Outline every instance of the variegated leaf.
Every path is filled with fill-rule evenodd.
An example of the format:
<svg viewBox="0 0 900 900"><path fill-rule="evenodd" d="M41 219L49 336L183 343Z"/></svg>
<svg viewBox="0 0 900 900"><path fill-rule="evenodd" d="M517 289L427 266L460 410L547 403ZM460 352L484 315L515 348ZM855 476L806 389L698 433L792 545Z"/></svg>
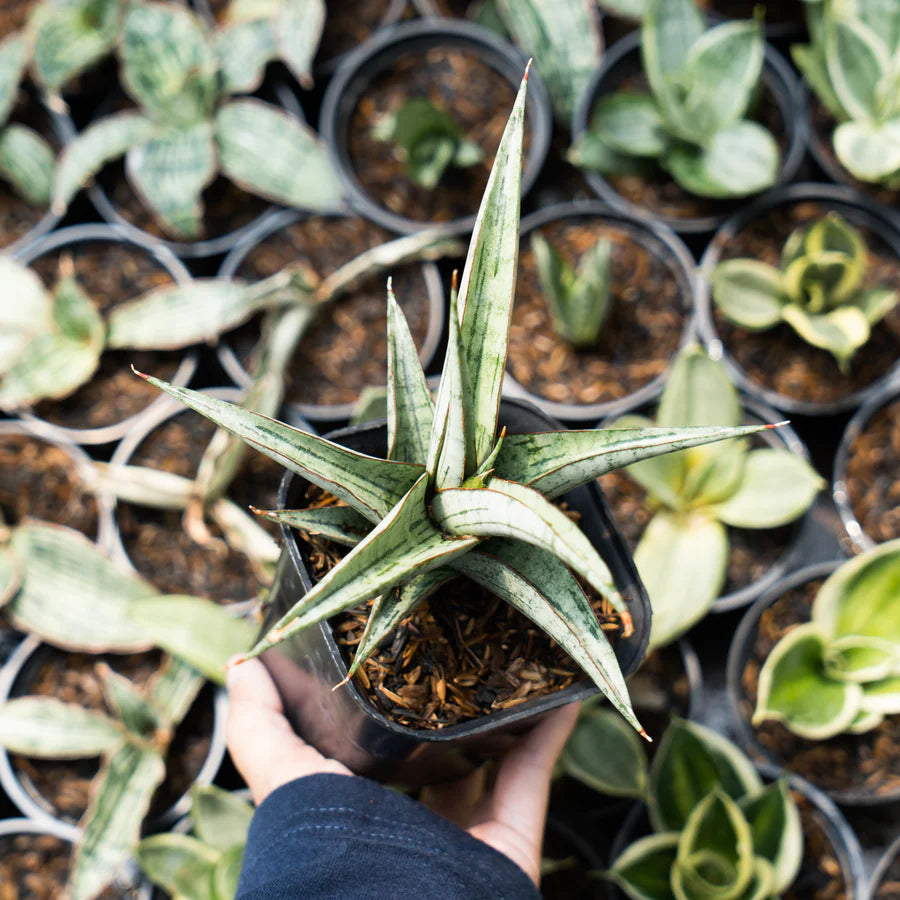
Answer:
<svg viewBox="0 0 900 900"><path fill-rule="evenodd" d="M73 759L97 756L110 750L122 740L123 732L121 725L107 715L50 697L17 697L0 706L0 744L11 752L37 758L58 759Z"/></svg>
<svg viewBox="0 0 900 900"><path fill-rule="evenodd" d="M50 145L39 133L28 127L17 123L13 123L0 130L0 175L6 179L22 197L35 206L46 207L50 205L56 160L54 152Z"/></svg>
<svg viewBox="0 0 900 900"><path fill-rule="evenodd" d="M14 32L3 39L0 43L0 124L5 123L11 113L27 61L28 49L26 38L19 32Z"/></svg>
<svg viewBox="0 0 900 900"><path fill-rule="evenodd" d="M214 37L214 45L219 66L222 94L253 93L262 83L266 66L276 55L275 36L272 23L264 18L232 24L218 30Z"/></svg>
<svg viewBox="0 0 900 900"><path fill-rule="evenodd" d="M318 211L334 211L343 205L343 190L337 174L323 146L313 131L286 112L257 100L245 99L230 102L221 108L215 116L215 134L223 173L243 189L270 200L303 209Z"/></svg>
<svg viewBox="0 0 900 900"><path fill-rule="evenodd" d="M168 726L170 740L176 729L190 709L205 682L204 677L188 662L173 656L166 658L161 669L153 677L149 685L149 697L159 711L163 722Z"/></svg>
<svg viewBox="0 0 900 900"><path fill-rule="evenodd" d="M166 231L177 237L193 239L203 235L203 213L202 192L214 179L217 169L216 153L211 122L202 121L176 130L169 130L159 133L149 140L132 147L126 155L126 174L133 187Z"/></svg>
<svg viewBox="0 0 900 900"><path fill-rule="evenodd" d="M654 100L649 94L623 91L600 98L593 109L591 116L590 134L595 140L600 141L614 153L625 155L656 158L665 150L669 142L664 121Z"/></svg>
<svg viewBox="0 0 900 900"><path fill-rule="evenodd" d="M828 351L834 356L840 369L844 372L848 371L851 357L868 341L871 331L867 318L861 310L854 306L844 306L822 314L810 314L794 303L784 306L783 318L807 343Z"/></svg>
<svg viewBox="0 0 900 900"><path fill-rule="evenodd" d="M832 137L835 152L842 165L856 177L863 181L874 182L888 179L900 169L900 116L885 122L873 122L866 120L844 122L838 125Z"/></svg>
<svg viewBox="0 0 900 900"><path fill-rule="evenodd" d="M143 691L127 678L111 669L106 663L100 663L97 668L102 683L104 696L109 707L130 733L140 738L148 737L160 724L158 713L152 704L148 702Z"/></svg>
<svg viewBox="0 0 900 900"><path fill-rule="evenodd" d="M141 823L149 808L153 794L165 777L165 765L159 752L125 743L106 760L103 768L92 785L91 800L81 824L83 835L75 850L69 878L69 891L73 900L91 900L112 880L119 868L128 858L140 834Z"/></svg>
<svg viewBox="0 0 900 900"><path fill-rule="evenodd" d="M152 508L177 510L186 508L190 498L193 484L191 480L171 472L144 467L99 462L95 461L84 477L86 489L98 494L106 494L119 500Z"/></svg>
<svg viewBox="0 0 900 900"><path fill-rule="evenodd" d="M357 453L326 440L196 391L177 387L150 376L141 376L221 427L237 435L269 457L344 501L375 523L382 519L407 492L422 473L423 467L412 464L383 460Z"/></svg>
<svg viewBox="0 0 900 900"><path fill-rule="evenodd" d="M192 800L191 817L195 832L207 846L223 851L245 842L254 809L253 805L235 794L213 785L199 785L195 784L191 792Z"/></svg>
<svg viewBox="0 0 900 900"><path fill-rule="evenodd" d="M176 876L183 871L189 871L201 878L211 880L213 867L221 854L193 836L170 832L152 835L141 840L136 847L135 856L145 876L155 884L172 894L177 896Z"/></svg>
<svg viewBox="0 0 900 900"><path fill-rule="evenodd" d="M716 306L727 318L744 328L751 330L765 330L780 322L784 299L781 292L781 273L777 268L754 259L732 259L718 264L711 274L712 295Z"/></svg>
<svg viewBox="0 0 900 900"><path fill-rule="evenodd" d="M839 101L850 118L866 120L877 119L879 110L878 85L890 66L885 46L868 28L851 18L839 19L833 16L825 16L825 57L830 82Z"/></svg>
<svg viewBox="0 0 900 900"><path fill-rule="evenodd" d="M123 155L133 146L152 139L158 127L142 113L127 110L109 116L89 126L66 146L59 158L53 188L52 210L59 215L64 213L73 196L107 163Z"/></svg>
<svg viewBox="0 0 900 900"><path fill-rule="evenodd" d="M17 555L7 548L0 546L0 607L6 604L14 596L21 586L24 575L24 569L21 561Z"/></svg>
<svg viewBox="0 0 900 900"><path fill-rule="evenodd" d="M671 872L675 865L679 836L678 832L668 832L639 838L628 845L613 863L606 876L622 889L628 897L640 900L672 900Z"/></svg>
<svg viewBox="0 0 900 900"><path fill-rule="evenodd" d="M751 828L755 855L761 856L772 864L774 881L773 888L778 893L785 891L794 881L802 863L804 838L798 809L790 794L786 781L782 779L756 793L750 794L739 800L741 810Z"/></svg>
<svg viewBox="0 0 900 900"><path fill-rule="evenodd" d="M312 71L312 62L319 44L325 23L326 9L324 0L281 0L281 7L278 17L274 20L275 33L279 56L304 88L309 89L313 86Z"/></svg>
<svg viewBox="0 0 900 900"><path fill-rule="evenodd" d="M52 330L54 326L53 301L40 279L33 270L5 254L0 254L0 281L8 295L16 298L16 303L0 303L0 377L7 370L34 336Z"/></svg>
<svg viewBox="0 0 900 900"><path fill-rule="evenodd" d="M288 525L299 530L318 535L346 546L354 546L362 540L371 529L371 522L349 506L328 506L324 507L293 510L263 510L253 509L254 513L268 520Z"/></svg>
<svg viewBox="0 0 900 900"><path fill-rule="evenodd" d="M23 561L25 576L22 587L6 608L6 613L16 628L36 634L53 645L72 650L130 652L149 648L153 641L130 618L130 605L137 600L157 593L151 586L135 575L122 572L92 543L80 533L60 526L34 523L14 528L10 543L11 548Z"/></svg>

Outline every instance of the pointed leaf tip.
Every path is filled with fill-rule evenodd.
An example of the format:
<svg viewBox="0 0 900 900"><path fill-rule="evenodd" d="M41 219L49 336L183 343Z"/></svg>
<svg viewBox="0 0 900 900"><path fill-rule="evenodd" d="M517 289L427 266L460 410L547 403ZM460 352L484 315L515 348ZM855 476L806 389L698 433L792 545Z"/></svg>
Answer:
<svg viewBox="0 0 900 900"><path fill-rule="evenodd" d="M650 743L653 743L653 740L643 728L639 732L640 736Z"/></svg>
<svg viewBox="0 0 900 900"><path fill-rule="evenodd" d="M149 377L147 374L143 373L136 369L132 363L131 368L132 372L139 377L147 381Z"/></svg>
<svg viewBox="0 0 900 900"><path fill-rule="evenodd" d="M533 58L530 58L527 63L525 69L523 77L523 81L527 82L529 77L530 69L533 62Z"/></svg>
<svg viewBox="0 0 900 900"><path fill-rule="evenodd" d="M768 423L763 427L767 430L778 429L776 428L784 427L790 424L790 420L786 420L776 423Z"/></svg>

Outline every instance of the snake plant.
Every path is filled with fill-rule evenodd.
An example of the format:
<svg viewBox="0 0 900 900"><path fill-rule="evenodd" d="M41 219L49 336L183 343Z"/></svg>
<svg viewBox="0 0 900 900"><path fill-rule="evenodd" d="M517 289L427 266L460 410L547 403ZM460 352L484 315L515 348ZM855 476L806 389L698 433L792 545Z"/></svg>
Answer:
<svg viewBox="0 0 900 900"><path fill-rule="evenodd" d="M461 574L484 586L532 619L566 650L628 720L639 731L613 649L602 632L580 581L606 598L619 613L626 637L633 629L626 599L619 593L603 560L575 523L550 501L614 467L671 450L750 433L759 428L703 427L497 435L497 419L516 274L526 73L499 147L477 219L459 288L451 292L448 347L436 399L430 393L405 320L388 287L388 458L367 457L322 438L143 374L144 378L344 502L331 510L273 510L268 517L356 546L276 623L247 655L257 655L292 634L372 598L377 598L348 679L404 616L451 578Z"/></svg>
<svg viewBox="0 0 900 900"><path fill-rule="evenodd" d="M784 321L806 342L832 353L843 373L848 371L852 356L869 339L871 327L887 315L900 299L898 291L885 287L863 288L867 263L867 250L861 234L836 213L830 212L821 219L793 231L785 243L778 268L753 259L732 259L719 264L711 275L712 294L715 304L727 318L739 326L755 331L766 330Z"/></svg>
<svg viewBox="0 0 900 900"><path fill-rule="evenodd" d="M603 98L594 106L590 127L572 146L569 158L578 166L608 174L624 174L647 171L650 164L657 163L686 191L703 197L722 198L747 196L771 186L777 181L780 155L775 139L765 127L745 117L759 84L764 53L761 19L727 22L707 30L702 14L691 0L647 0L641 27L643 67L651 92L624 90Z"/></svg>
<svg viewBox="0 0 900 900"><path fill-rule="evenodd" d="M773 528L794 521L809 508L824 483L807 461L785 449L750 449L745 441L733 441L640 462L628 467L627 472L644 488L655 511L635 548L635 562L650 597L653 614L650 646L660 646L671 642L706 614L724 584L729 556L729 540L726 526L752 529ZM743 419L737 392L718 363L713 361L697 346L688 346L677 357L660 399L655 423L660 426L699 425L710 422L736 425ZM640 428L652 424L648 418L628 414L615 421L615 427Z"/></svg>
<svg viewBox="0 0 900 900"><path fill-rule="evenodd" d="M341 205L342 194L338 177L314 132L286 112L252 97L233 99L234 78L223 71L211 29L185 7L139 0L128 5L123 21L119 47L120 77L124 90L139 106L110 114L91 125L69 144L60 157L53 186L53 208L62 213L78 191L107 163L125 154L127 179L168 235L188 239L200 238L203 230L203 192L220 173L246 191L279 203L309 210L333 210ZM257 64L251 47L243 59L235 46L229 56L229 68Z"/></svg>
<svg viewBox="0 0 900 900"><path fill-rule="evenodd" d="M890 188L900 188L900 52L900 5L880 0L807 0L805 6L811 43L791 47L793 60L822 104L838 122L832 134L833 149L840 163L854 176L864 182L881 183Z"/></svg>
<svg viewBox="0 0 900 900"><path fill-rule="evenodd" d="M759 673L757 703L752 722L777 721L799 736L811 740L824 740L845 733L861 733L879 726L886 716L900 713L900 539L880 545L838 567L821 586L814 599L810 621L791 628L771 650Z"/></svg>

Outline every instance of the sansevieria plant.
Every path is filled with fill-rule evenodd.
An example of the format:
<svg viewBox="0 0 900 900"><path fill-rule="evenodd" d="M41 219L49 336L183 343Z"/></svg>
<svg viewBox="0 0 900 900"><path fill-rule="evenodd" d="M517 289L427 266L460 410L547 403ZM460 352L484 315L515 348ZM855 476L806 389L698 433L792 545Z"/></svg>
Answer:
<svg viewBox="0 0 900 900"><path fill-rule="evenodd" d="M343 502L321 509L272 511L264 515L354 547L258 641L247 656L256 656L294 633L375 597L370 617L349 672L349 678L382 640L416 605L453 577L466 576L514 606L557 640L635 728L639 730L616 659L586 596L586 587L600 593L620 614L623 634L631 633L633 619L604 562L579 527L551 501L613 468L673 450L752 433L760 427L645 428L615 431L592 430L498 435L498 413L517 263L526 74L495 158L458 289L451 292L448 347L436 398L431 396L404 318L388 286L388 378L387 459L369 457L267 418L143 374L146 379Z"/></svg>

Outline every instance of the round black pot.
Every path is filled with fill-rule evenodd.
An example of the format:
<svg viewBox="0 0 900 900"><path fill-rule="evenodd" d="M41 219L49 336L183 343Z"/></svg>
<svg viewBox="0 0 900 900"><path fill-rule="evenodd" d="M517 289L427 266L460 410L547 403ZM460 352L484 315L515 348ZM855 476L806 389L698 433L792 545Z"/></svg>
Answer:
<svg viewBox="0 0 900 900"><path fill-rule="evenodd" d="M222 262L216 277L231 279L235 277L247 256L270 236L303 220L307 215L297 210L286 209L274 211L256 224L232 249ZM428 327L418 354L423 367L427 367L433 360L442 336L446 317L444 294L439 269L433 262L424 262L419 265L426 287L428 306ZM287 405L287 415L315 422L335 422L349 419L354 413L355 403L331 404L295 403ZM236 385L243 388L250 383L250 376L226 337L217 344L218 359L224 370Z"/></svg>
<svg viewBox="0 0 900 900"><path fill-rule="evenodd" d="M586 219L595 220L627 233L633 242L647 251L667 266L671 277L678 287L684 323L679 341L678 350L693 339L693 312L690 307L695 289L694 262L686 246L671 229L660 223L651 222L597 201L590 200L585 202L557 204L537 211L523 218L521 223L522 247L531 232L553 222L564 220ZM619 399L585 404L556 402L527 390L510 373L508 363L504 383L504 392L511 396L523 399L538 407L550 416L566 422L595 422L652 399L660 393L668 373L668 369L630 394Z"/></svg>
<svg viewBox="0 0 900 900"><path fill-rule="evenodd" d="M805 400L783 394L752 379L731 354L716 329L710 283L703 273L710 273L721 260L723 250L744 227L776 208L815 204L821 205L823 212L836 211L855 227L866 228L878 236L881 241L897 258L900 267L900 234L866 197L847 187L826 184L798 183L774 189L731 216L715 233L700 261L701 276L697 280L697 304L696 321L699 334L711 355L720 357L731 379L743 390L779 410L810 416L829 416L857 408L865 402L900 372L900 360L869 385L830 402ZM857 351L860 356L866 352L864 346Z"/></svg>
<svg viewBox="0 0 900 900"><path fill-rule="evenodd" d="M348 146L350 120L359 100L372 80L402 57L436 48L459 48L471 51L482 62L490 66L517 90L528 60L520 51L483 27L464 21L430 18L394 25L383 29L348 55L337 69L324 94L319 121L320 131L345 186L351 209L394 233L412 233L434 224L397 214L378 204L365 190L355 175ZM525 197L534 184L548 152L552 131L552 112L548 92L538 73L533 70L529 74L526 120L531 142L523 164L521 196ZM439 225L442 230L461 234L471 232L478 209L470 214Z"/></svg>
<svg viewBox="0 0 900 900"><path fill-rule="evenodd" d="M121 244L135 248L150 258L178 284L187 284L192 278L184 264L167 248L154 239L133 230L127 233L117 226L97 223L73 225L44 235L20 250L16 255L19 261L28 265L44 255L83 243L98 243ZM159 405L165 397L161 394L139 412L110 425L93 428L68 428L41 419L28 409L20 413L22 418L40 427L43 433L84 445L104 444L119 440L137 424L145 413ZM187 386L197 367L196 353L190 350L185 352L171 381L179 387Z"/></svg>
<svg viewBox="0 0 900 900"><path fill-rule="evenodd" d="M583 681L555 693L523 702L485 717L430 731L399 725L369 704L353 682L337 690L331 689L345 678L347 669L327 622L296 632L262 657L278 686L287 715L297 732L327 757L338 759L359 774L412 784L444 780L468 771L472 766L466 755L502 750L516 734L528 729L542 713L598 692L593 684ZM631 638L617 640L614 650L624 675L636 669L647 648L651 613L646 593L599 489L593 482L563 496L568 507L581 513L580 524L610 568L617 587L628 598L635 629ZM312 587L303 548L292 530L283 528L284 547L275 578L263 633ZM512 400L502 402L500 421L512 432L558 430L559 424L527 404ZM358 451L383 457L386 450L386 426L379 422L330 433L329 438ZM289 508L297 505L307 483L287 473L282 484L278 506Z"/></svg>
<svg viewBox="0 0 900 900"><path fill-rule="evenodd" d="M857 516L850 499L848 485L848 468L854 443L865 430L874 416L883 408L900 399L900 379L894 379L872 395L856 412L849 421L842 435L835 457L832 481L832 497L847 535L856 551L860 553L875 547L878 541L865 531ZM891 485L885 483L884 488L889 490Z"/></svg>
<svg viewBox="0 0 900 900"><path fill-rule="evenodd" d="M771 45L766 45L761 81L771 93L783 123L786 148L783 152L778 184L790 183L802 162L806 144L806 118L802 115L797 80L786 60ZM640 32L634 32L621 39L606 52L601 67L594 73L573 114L572 129L573 141L588 130L594 105L602 96L614 92L623 78L632 73L642 73ZM602 174L585 171L584 175L590 186L601 199L613 206L639 216L661 221L681 235L704 235L715 230L733 210L746 203L746 197L720 203L722 211L691 217L679 217L662 215L635 204L623 197Z"/></svg>
<svg viewBox="0 0 900 900"><path fill-rule="evenodd" d="M900 837L897 837L884 853L872 874L869 892L870 900L890 900L897 895L895 885L894 892L880 893L880 889L884 887L888 874L900 855ZM893 882L896 883L899 879L894 877Z"/></svg>
<svg viewBox="0 0 900 900"><path fill-rule="evenodd" d="M743 674L752 655L761 615L787 592L815 580L827 578L846 560L834 560L807 566L795 571L772 586L747 610L734 634L728 653L726 672L729 701L736 721L741 741L754 758L762 759L787 774L791 774L790 760L782 758L760 742L747 712L748 699L743 684ZM815 785L836 803L848 806L875 806L894 802L900 799L900 788L878 793L856 785L840 789L831 789ZM860 741L868 740L870 734L854 736ZM806 741L803 745L827 744L827 741L816 742ZM857 773L861 782L863 774Z"/></svg>
<svg viewBox="0 0 900 900"><path fill-rule="evenodd" d="M795 775L788 775L788 783L791 789L801 794L814 808L813 816L817 825L824 831L838 861L847 892L842 896L842 900L864 900L864 873L862 851L858 838L838 807L822 792L805 780ZM645 805L637 801L629 811L612 845L609 858L610 866L632 842L651 831ZM764 764L758 764L757 768L765 780L774 780L782 774L777 768ZM607 882L607 900L624 900L625 895L613 882Z"/></svg>

